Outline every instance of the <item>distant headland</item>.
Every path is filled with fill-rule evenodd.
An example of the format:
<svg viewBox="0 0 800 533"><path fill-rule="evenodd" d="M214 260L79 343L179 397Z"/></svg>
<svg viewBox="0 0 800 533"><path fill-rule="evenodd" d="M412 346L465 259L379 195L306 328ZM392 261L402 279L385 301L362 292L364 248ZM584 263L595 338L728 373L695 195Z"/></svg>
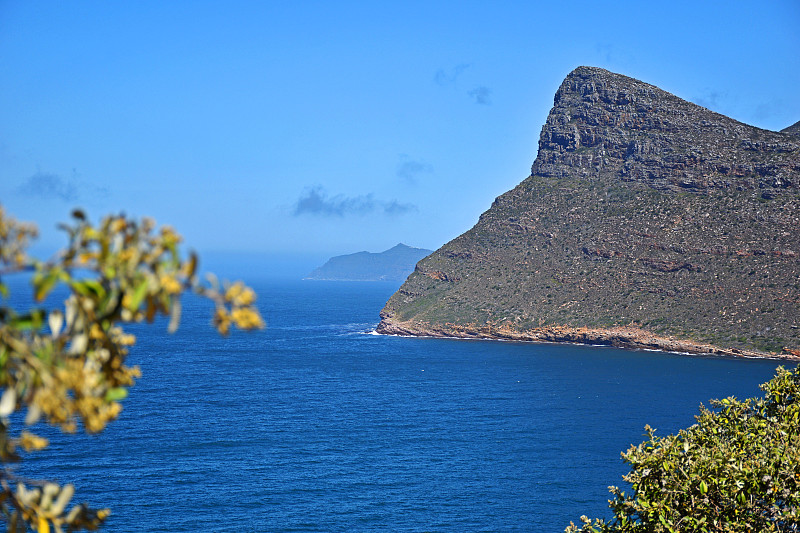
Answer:
<svg viewBox="0 0 800 533"><path fill-rule="evenodd" d="M381 253L361 252L333 257L320 267L311 272L304 280L344 281L403 281L413 272L417 262L432 252L431 250L411 247L401 243Z"/></svg>

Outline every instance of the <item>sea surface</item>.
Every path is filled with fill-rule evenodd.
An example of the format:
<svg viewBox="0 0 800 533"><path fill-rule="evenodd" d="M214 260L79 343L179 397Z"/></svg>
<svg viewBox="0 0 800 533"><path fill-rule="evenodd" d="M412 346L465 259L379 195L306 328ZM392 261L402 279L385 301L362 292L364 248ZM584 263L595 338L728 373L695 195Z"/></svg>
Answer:
<svg viewBox="0 0 800 533"><path fill-rule="evenodd" d="M506 342L408 338L374 335L379 312L398 284L249 280L259 294L259 306L269 326L264 331L221 338L210 327L211 306L200 299L186 298L180 331L170 337L163 322L134 328L139 340L129 359L144 373L125 401L122 416L98 436L49 434L53 440L49 450L29 456L20 473L76 484L76 500L113 509L105 530L116 532L276 532L307 531L522 532L559 531L582 515L607 516L608 485L621 485L626 469L619 452L642 440L645 423L655 427L662 436L692 424L699 404L731 395L742 398L759 394L758 385L771 377L780 362L619 350L614 348Z"/></svg>

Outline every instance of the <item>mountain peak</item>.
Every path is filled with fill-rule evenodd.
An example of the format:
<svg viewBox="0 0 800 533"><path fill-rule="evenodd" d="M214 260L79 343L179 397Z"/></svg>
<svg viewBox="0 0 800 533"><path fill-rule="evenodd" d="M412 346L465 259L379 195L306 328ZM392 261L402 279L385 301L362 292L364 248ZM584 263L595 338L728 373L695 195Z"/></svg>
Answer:
<svg viewBox="0 0 800 533"><path fill-rule="evenodd" d="M586 179L615 178L625 181L641 181L657 189L690 190L698 191L731 188L755 189L765 187L781 189L790 184L794 187L800 185L799 157L771 160L773 152L800 155L800 146L791 137L750 126L687 101L647 83L596 67L578 67L569 74L556 93L554 104L540 135L538 156L532 167L532 175L559 177L567 168L569 173L577 172Z"/></svg>
<svg viewBox="0 0 800 533"><path fill-rule="evenodd" d="M782 130L781 129L781 133L797 136L800 136L800 121L799 121L794 124Z"/></svg>
<svg viewBox="0 0 800 533"><path fill-rule="evenodd" d="M791 136L798 124L780 133L752 127L682 99L652 85L598 68L581 66L572 71L559 87L539 140L539 150L528 177L514 189L498 197L473 228L419 262L415 271L382 310L379 331L389 333L600 343L691 352L735 354L800 353L800 322L798 318L800 259L800 138Z"/></svg>

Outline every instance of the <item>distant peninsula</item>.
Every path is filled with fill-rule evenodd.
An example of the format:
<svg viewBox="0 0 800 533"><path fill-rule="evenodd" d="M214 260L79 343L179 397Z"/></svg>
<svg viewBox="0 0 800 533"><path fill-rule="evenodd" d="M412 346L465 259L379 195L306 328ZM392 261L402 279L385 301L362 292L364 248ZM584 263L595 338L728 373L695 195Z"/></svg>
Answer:
<svg viewBox="0 0 800 533"><path fill-rule="evenodd" d="M425 258L382 310L378 333L393 334L592 343L695 353L800 358L800 122L777 133L750 126L682 99L652 85L598 68L581 66L568 75L556 93L553 106L540 134L537 156L528 177L514 189L498 197L473 228Z"/></svg>
<svg viewBox="0 0 800 533"><path fill-rule="evenodd" d="M311 272L305 279L310 280L343 281L403 281L413 272L418 261L430 254L431 250L411 247L401 243L381 253L361 252L333 257L320 267Z"/></svg>

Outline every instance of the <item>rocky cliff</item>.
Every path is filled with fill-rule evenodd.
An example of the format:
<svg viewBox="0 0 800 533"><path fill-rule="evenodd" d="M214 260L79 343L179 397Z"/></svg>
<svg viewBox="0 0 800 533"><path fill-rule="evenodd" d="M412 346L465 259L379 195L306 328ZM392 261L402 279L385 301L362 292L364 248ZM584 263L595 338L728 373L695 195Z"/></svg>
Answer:
<svg viewBox="0 0 800 533"><path fill-rule="evenodd" d="M752 127L681 99L654 86L597 68L581 67L570 73L561 85L540 136L538 153L529 178L497 199L473 228L424 259L382 311L378 332L393 333L603 343L704 353L800 355L800 138L794 135L797 124L779 133Z"/></svg>

